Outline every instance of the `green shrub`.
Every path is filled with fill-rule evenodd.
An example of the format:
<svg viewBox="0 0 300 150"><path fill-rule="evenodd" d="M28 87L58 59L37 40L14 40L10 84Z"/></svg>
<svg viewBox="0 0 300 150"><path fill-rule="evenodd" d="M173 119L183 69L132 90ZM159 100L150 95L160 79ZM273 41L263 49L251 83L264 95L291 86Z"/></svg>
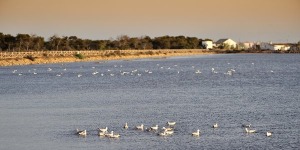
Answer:
<svg viewBox="0 0 300 150"><path fill-rule="evenodd" d="M78 53L74 55L76 58L80 59L84 59L84 56L82 54Z"/></svg>

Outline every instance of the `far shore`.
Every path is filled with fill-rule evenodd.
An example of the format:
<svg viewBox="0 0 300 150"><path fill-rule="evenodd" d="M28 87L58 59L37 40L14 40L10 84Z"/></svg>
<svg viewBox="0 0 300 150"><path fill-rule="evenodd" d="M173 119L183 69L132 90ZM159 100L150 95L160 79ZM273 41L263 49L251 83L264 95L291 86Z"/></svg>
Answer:
<svg viewBox="0 0 300 150"><path fill-rule="evenodd" d="M216 54L215 52L207 50L199 49L188 49L186 50L129 50L116 50L112 51L112 50L95 53L95 51L68 51L69 56L64 54L58 53L61 55L50 55L45 52L41 55L41 51L37 52L30 52L29 54L25 53L20 56L21 53L17 53L19 56L13 56L10 58L0 58L0 66L11 66L24 65L45 64L62 63L79 62L98 61L121 60L139 59L152 58L163 58L175 56L184 56L199 55ZM21 57L23 55L25 57Z"/></svg>

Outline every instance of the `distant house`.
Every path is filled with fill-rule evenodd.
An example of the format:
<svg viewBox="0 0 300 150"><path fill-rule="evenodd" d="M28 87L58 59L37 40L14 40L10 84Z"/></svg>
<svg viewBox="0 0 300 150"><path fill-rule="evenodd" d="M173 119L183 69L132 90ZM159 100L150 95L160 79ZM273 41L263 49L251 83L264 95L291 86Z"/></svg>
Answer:
<svg viewBox="0 0 300 150"><path fill-rule="evenodd" d="M271 42L267 43L260 43L260 47L261 49L274 50L290 50L291 46L291 44L289 43L274 43Z"/></svg>
<svg viewBox="0 0 300 150"><path fill-rule="evenodd" d="M250 49L254 49L256 45L254 42L242 42L238 44L238 48L241 49L246 49L244 50Z"/></svg>
<svg viewBox="0 0 300 150"><path fill-rule="evenodd" d="M236 48L237 47L237 43L231 39L221 39L217 41L216 44L217 47L223 46L225 49L227 45L229 49L230 48Z"/></svg>
<svg viewBox="0 0 300 150"><path fill-rule="evenodd" d="M202 41L202 46L206 49L212 49L213 47L213 41L208 39Z"/></svg>

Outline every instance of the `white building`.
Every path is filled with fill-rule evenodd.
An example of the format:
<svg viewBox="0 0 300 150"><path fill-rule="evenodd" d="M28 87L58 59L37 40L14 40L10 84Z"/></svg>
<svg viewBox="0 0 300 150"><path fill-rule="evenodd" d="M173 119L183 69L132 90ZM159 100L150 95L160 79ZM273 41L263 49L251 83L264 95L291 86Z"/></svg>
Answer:
<svg viewBox="0 0 300 150"><path fill-rule="evenodd" d="M275 43L269 42L271 43L260 43L260 47L261 49L272 50L289 50L291 48L290 44L284 43Z"/></svg>
<svg viewBox="0 0 300 150"><path fill-rule="evenodd" d="M223 46L227 45L231 48L232 46L232 48L236 48L237 47L237 43L231 39L221 39L217 41L216 44L218 46Z"/></svg>
<svg viewBox="0 0 300 150"><path fill-rule="evenodd" d="M243 49L248 50L246 49L251 49L255 48L255 43L251 42L241 42L243 43L239 43L239 47L238 45L239 49Z"/></svg>
<svg viewBox="0 0 300 150"><path fill-rule="evenodd" d="M211 40L203 40L202 42L202 46L206 49L212 49L213 47L213 41Z"/></svg>

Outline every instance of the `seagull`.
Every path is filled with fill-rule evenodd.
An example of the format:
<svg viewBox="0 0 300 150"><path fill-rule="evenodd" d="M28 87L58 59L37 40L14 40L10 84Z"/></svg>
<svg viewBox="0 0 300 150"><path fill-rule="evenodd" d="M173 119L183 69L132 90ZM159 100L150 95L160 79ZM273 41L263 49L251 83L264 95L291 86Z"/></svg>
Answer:
<svg viewBox="0 0 300 150"><path fill-rule="evenodd" d="M108 131L108 127L104 128L100 128L98 129L102 132L107 132Z"/></svg>
<svg viewBox="0 0 300 150"><path fill-rule="evenodd" d="M266 135L268 137L269 137L273 134L271 132L267 132Z"/></svg>
<svg viewBox="0 0 300 150"><path fill-rule="evenodd" d="M175 122L167 122L167 125L172 126L173 126L177 123Z"/></svg>
<svg viewBox="0 0 300 150"><path fill-rule="evenodd" d="M168 131L172 131L174 129L169 127L168 128L164 127L163 127L162 126L162 130Z"/></svg>
<svg viewBox="0 0 300 150"><path fill-rule="evenodd" d="M102 132L100 131L98 135L101 136L105 136L106 132Z"/></svg>
<svg viewBox="0 0 300 150"><path fill-rule="evenodd" d="M250 128L251 126L251 124L243 124L242 127Z"/></svg>
<svg viewBox="0 0 300 150"><path fill-rule="evenodd" d="M245 128L246 133L255 133L257 131L253 129L248 130L250 129L246 128Z"/></svg>
<svg viewBox="0 0 300 150"><path fill-rule="evenodd" d="M136 129L141 130L143 130L144 126L142 123L140 126L136 126Z"/></svg>
<svg viewBox="0 0 300 150"><path fill-rule="evenodd" d="M158 130L158 125L157 125L153 127L150 127L151 130Z"/></svg>
<svg viewBox="0 0 300 150"><path fill-rule="evenodd" d="M128 124L126 123L125 122L124 129L128 129Z"/></svg>
<svg viewBox="0 0 300 150"><path fill-rule="evenodd" d="M197 131L192 133L193 136L199 136L200 134L200 130L198 129Z"/></svg>
<svg viewBox="0 0 300 150"><path fill-rule="evenodd" d="M218 128L218 124L216 122L213 126L213 128Z"/></svg>
<svg viewBox="0 0 300 150"><path fill-rule="evenodd" d="M80 130L76 129L78 135L84 136L88 135L87 134L86 130Z"/></svg>
<svg viewBox="0 0 300 150"><path fill-rule="evenodd" d="M110 132L112 133L106 133L105 135L106 137L110 137L113 136L113 131Z"/></svg>
<svg viewBox="0 0 300 150"><path fill-rule="evenodd" d="M109 137L111 138L119 138L120 136L120 134L113 134L113 135Z"/></svg>
<svg viewBox="0 0 300 150"><path fill-rule="evenodd" d="M175 132L172 130L167 130L167 128L164 132L168 135L171 135Z"/></svg>
<svg viewBox="0 0 300 150"><path fill-rule="evenodd" d="M167 133L166 132L162 132L157 135L163 136L167 136Z"/></svg>

